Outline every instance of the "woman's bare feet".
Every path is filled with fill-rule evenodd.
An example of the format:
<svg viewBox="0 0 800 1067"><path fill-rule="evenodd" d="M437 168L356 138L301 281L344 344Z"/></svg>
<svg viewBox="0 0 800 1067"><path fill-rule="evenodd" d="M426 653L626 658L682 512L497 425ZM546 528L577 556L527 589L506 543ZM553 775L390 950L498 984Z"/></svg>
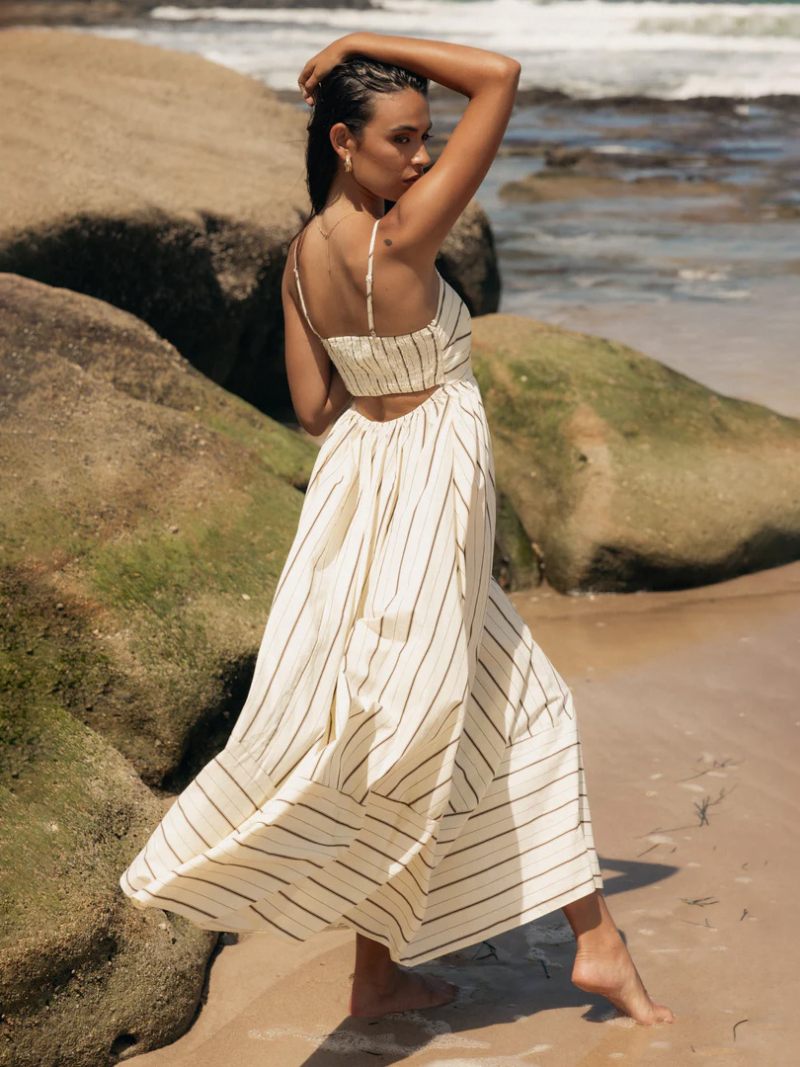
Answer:
<svg viewBox="0 0 800 1067"><path fill-rule="evenodd" d="M350 999L350 1015L362 1017L377 1017L390 1013L439 1006L451 1002L458 993L458 986L445 980L429 974L414 972L400 966L392 960L388 948L357 932L355 969Z"/></svg>
<svg viewBox="0 0 800 1067"><path fill-rule="evenodd" d="M613 920L607 908L603 894L599 890L563 908L576 936L578 946L571 976L572 982L582 990L603 995L621 1012L643 1025L674 1021L675 1017L670 1008L651 999Z"/></svg>
<svg viewBox="0 0 800 1067"><path fill-rule="evenodd" d="M674 1022L674 1015L669 1008L652 1000L646 990L624 942L619 937L617 946L610 946L598 953L592 951L579 949L576 955L571 977L572 983L585 991L603 995L622 1013L631 1017L638 1023L649 1025L659 1022Z"/></svg>

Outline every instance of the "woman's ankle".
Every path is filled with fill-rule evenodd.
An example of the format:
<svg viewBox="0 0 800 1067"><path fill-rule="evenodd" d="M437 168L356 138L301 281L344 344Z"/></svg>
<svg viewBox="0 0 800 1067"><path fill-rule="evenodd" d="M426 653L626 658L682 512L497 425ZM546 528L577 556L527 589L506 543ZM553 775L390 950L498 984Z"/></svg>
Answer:
<svg viewBox="0 0 800 1067"><path fill-rule="evenodd" d="M601 952L615 949L624 943L617 927L608 909L604 897L599 889L561 908L572 928L579 951L586 952Z"/></svg>
<svg viewBox="0 0 800 1067"><path fill-rule="evenodd" d="M391 990L396 982L399 969L397 964L391 958L388 948L382 944L357 933L356 942L355 963L353 981L354 986L368 985L379 990Z"/></svg>

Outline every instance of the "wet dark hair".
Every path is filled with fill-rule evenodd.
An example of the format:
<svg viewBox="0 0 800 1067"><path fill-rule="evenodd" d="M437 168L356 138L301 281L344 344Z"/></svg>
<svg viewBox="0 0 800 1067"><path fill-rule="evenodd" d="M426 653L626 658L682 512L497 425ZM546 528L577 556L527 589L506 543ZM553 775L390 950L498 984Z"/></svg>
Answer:
<svg viewBox="0 0 800 1067"><path fill-rule="evenodd" d="M427 96L429 80L405 68L381 62L363 55L354 54L331 69L313 90L314 106L307 126L308 136L306 150L306 181L312 209L304 225L323 210L340 161L330 142L329 131L337 122L344 122L357 138L375 114L375 94L398 92L409 87Z"/></svg>

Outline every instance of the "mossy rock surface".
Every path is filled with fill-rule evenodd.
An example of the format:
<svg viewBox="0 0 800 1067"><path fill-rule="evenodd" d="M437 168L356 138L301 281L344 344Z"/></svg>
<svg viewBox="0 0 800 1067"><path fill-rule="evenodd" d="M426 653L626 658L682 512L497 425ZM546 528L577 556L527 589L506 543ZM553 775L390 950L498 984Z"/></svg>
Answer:
<svg viewBox="0 0 800 1067"><path fill-rule="evenodd" d="M727 397L623 344L512 315L490 314L473 322L473 360L492 431L498 484L542 561L544 577L559 591L662 589L700 585L792 561L800 556L800 422L754 403Z"/></svg>
<svg viewBox="0 0 800 1067"><path fill-rule="evenodd" d="M106 665L102 653L93 649L87 621L56 609L52 584L45 569L24 566L4 568L0 575L0 943L0 1064L4 1067L104 1067L120 1057L168 1044L190 1027L201 997L207 963L218 937L160 909L146 912L132 908L117 884L120 874L147 839L161 815L161 806L123 757L98 734L78 721L68 709L70 683L76 681L76 646L81 646L80 672L100 677Z"/></svg>
<svg viewBox="0 0 800 1067"><path fill-rule="evenodd" d="M494 576L503 589L511 591L527 588L533 585L541 584L543 577L541 566L533 544L529 540L525 530L506 493L498 484L496 506L496 528L492 570Z"/></svg>
<svg viewBox="0 0 800 1067"><path fill-rule="evenodd" d="M76 620L62 684L64 704L78 720L99 733L128 757L148 784L174 790L224 742L250 676L278 576L293 537L317 445L275 422L207 380L155 333L131 315L96 300L11 275L0 275L0 353L5 389L0 407L3 567L34 569L53 591L53 622Z"/></svg>
<svg viewBox="0 0 800 1067"><path fill-rule="evenodd" d="M0 485L4 506L0 515L0 690L0 1063L15 1067L97 1067L173 1041L190 1026L201 996L207 963L218 937L168 912L133 909L117 880L158 824L164 810L145 782L173 792L223 744L248 683L277 579L294 533L317 446L214 385L136 317L93 298L5 273L0 276L0 365L2 369Z"/></svg>

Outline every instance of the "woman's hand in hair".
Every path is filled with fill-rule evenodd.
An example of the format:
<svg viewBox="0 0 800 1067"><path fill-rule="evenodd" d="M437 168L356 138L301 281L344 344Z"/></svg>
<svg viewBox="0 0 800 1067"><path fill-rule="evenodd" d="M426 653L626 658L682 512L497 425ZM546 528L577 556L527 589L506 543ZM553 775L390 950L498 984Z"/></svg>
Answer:
<svg viewBox="0 0 800 1067"><path fill-rule="evenodd" d="M310 105L314 104L314 93L318 84L332 68L341 62L353 51L352 34L348 34L334 41L309 59L304 66L298 80L299 87L306 103Z"/></svg>

